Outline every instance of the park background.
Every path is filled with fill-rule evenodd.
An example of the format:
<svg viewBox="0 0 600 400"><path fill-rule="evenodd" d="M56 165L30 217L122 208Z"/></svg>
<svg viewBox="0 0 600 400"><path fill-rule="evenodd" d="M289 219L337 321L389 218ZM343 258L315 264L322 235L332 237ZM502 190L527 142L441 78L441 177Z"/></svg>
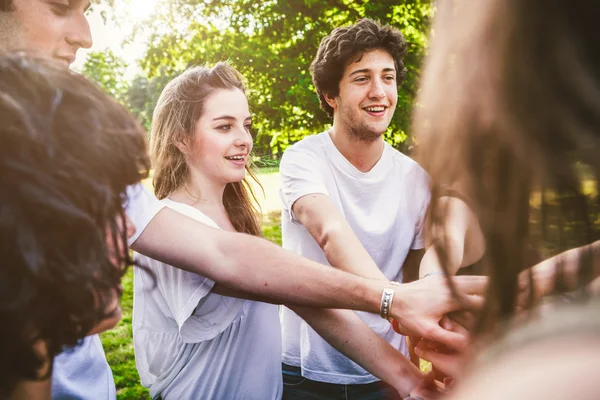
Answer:
<svg viewBox="0 0 600 400"><path fill-rule="evenodd" d="M321 109L311 81L309 67L322 38L336 27L352 24L365 16L396 27L402 31L408 43L408 53L405 59L407 78L400 90L396 113L384 139L400 151L409 152L413 144L410 131L411 110L414 106L420 69L426 51L429 26L434 10L428 0L367 1L363 0L238 0L100 0L94 3L89 13L95 45L78 59L75 69L87 76L129 109L150 132L153 108L163 88L173 78L192 65L213 65L219 61L228 61L244 75L253 118L254 158L262 188L255 187L264 218L263 231L266 238L281 245L278 164L284 150L305 136L323 131L332 122ZM108 361L113 371L119 399L147 399L149 392L140 385L134 359L131 328L132 290L131 270L124 278L123 319L116 328L101 335Z"/></svg>

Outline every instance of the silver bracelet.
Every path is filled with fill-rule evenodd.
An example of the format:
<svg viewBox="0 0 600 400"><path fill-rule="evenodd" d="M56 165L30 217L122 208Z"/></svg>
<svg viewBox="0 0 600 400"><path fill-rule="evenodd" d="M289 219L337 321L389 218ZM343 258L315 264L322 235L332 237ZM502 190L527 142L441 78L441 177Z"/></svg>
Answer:
<svg viewBox="0 0 600 400"><path fill-rule="evenodd" d="M380 306L380 316L388 321L391 317L391 309L395 290L388 288L383 289L381 301Z"/></svg>

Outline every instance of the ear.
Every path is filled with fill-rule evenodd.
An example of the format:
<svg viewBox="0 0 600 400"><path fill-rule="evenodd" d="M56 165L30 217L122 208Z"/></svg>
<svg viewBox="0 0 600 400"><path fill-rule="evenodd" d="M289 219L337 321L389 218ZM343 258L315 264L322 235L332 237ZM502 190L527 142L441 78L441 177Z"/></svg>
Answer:
<svg viewBox="0 0 600 400"><path fill-rule="evenodd" d="M328 105L333 108L334 111L337 110L337 102L336 97L334 97L328 94L324 94L324 98Z"/></svg>
<svg viewBox="0 0 600 400"><path fill-rule="evenodd" d="M182 140L176 141L174 143L178 150L185 155L188 155L191 151L190 147L185 139L180 139Z"/></svg>

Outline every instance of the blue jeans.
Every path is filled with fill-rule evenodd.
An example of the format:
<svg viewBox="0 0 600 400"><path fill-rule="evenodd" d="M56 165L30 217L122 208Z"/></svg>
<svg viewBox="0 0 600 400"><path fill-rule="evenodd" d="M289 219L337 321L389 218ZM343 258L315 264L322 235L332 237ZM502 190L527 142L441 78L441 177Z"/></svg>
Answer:
<svg viewBox="0 0 600 400"><path fill-rule="evenodd" d="M401 398L397 392L389 385L380 381L367 384L335 384L315 381L302 377L300 371L299 367L282 364L283 378L283 400L400 400Z"/></svg>

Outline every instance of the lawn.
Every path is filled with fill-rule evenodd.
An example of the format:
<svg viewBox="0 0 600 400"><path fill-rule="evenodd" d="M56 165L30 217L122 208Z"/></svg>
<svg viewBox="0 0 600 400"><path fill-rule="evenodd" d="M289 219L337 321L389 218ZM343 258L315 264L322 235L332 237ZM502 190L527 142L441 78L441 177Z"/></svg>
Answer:
<svg viewBox="0 0 600 400"><path fill-rule="evenodd" d="M149 392L141 386L135 365L132 337L133 276L131 269L123 279L123 286L124 290L121 305L123 312L123 318L115 328L102 334L101 337L108 361L112 369L117 389L117 399L149 399ZM277 170L270 169L257 174L264 189L264 197L262 191L257 185L254 188L264 215L263 232L265 238L281 245L280 210L278 194L279 180L279 174ZM149 182L144 182L149 185Z"/></svg>

